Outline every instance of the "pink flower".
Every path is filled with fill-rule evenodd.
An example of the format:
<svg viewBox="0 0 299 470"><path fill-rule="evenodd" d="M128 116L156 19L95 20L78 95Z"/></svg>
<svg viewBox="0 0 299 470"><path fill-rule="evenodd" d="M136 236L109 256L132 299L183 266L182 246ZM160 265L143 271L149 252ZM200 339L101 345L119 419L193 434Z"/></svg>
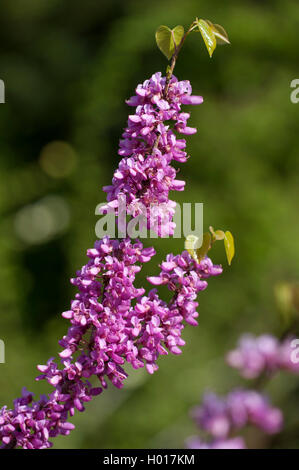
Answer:
<svg viewBox="0 0 299 470"><path fill-rule="evenodd" d="M168 123L172 121L176 131L183 134L194 134L197 130L186 125L191 114L180 111L182 104L200 105L203 101L202 97L190 95L192 90L189 81L179 81L173 76L170 82L166 100L164 95L165 79L160 72L136 87L136 95L128 100L127 104L136 107L135 114L131 114L128 119L128 125L125 129L120 142L119 153L123 158L114 174L112 185L103 188L107 193L108 204L102 208L102 212L118 209L117 199L120 195L124 196L129 207L135 207L132 216L144 215L147 220L146 225L161 236L172 235L176 226L172 221L174 215L175 203L169 199L169 191L174 190L180 191L184 189L185 182L176 179L176 171L171 164L173 160L184 162L188 158L185 150L186 142L182 139L178 139ZM159 206L163 204L164 217L161 222L161 213L153 217L150 205ZM142 211L145 206L145 215Z"/></svg>

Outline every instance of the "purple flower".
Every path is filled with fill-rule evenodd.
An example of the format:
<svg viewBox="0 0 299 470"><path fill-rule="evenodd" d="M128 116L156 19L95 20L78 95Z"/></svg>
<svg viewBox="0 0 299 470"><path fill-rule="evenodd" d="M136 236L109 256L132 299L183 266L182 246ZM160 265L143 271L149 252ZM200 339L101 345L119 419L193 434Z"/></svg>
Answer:
<svg viewBox="0 0 299 470"><path fill-rule="evenodd" d="M269 434L278 433L282 427L283 419L281 411L277 408L271 406L267 398L263 395L256 391L252 390L237 389L231 392L225 397L219 397L215 394L209 393L205 395L201 406L194 408L192 415L199 428L209 433L214 439L219 440L228 439L230 434L250 424L259 428Z"/></svg>
<svg viewBox="0 0 299 470"><path fill-rule="evenodd" d="M193 409L192 414L193 418L200 427L212 435L217 438L222 438L226 437L229 433L231 428L231 422L229 414L227 412L227 406L225 401L214 394L210 393L204 395L202 405Z"/></svg>
<svg viewBox="0 0 299 470"><path fill-rule="evenodd" d="M269 434L273 434L277 433L281 430L283 422L283 417L281 411L277 408L271 406L267 397L254 390L244 390L240 389L232 392L227 396L226 403L229 416L230 416L232 428L239 428L243 427L247 424L252 424Z"/></svg>
<svg viewBox="0 0 299 470"><path fill-rule="evenodd" d="M227 356L227 361L230 366L239 370L242 376L248 379L256 378L263 373L273 373L283 369L294 373L299 373L299 363L293 362L292 359L292 353L293 349L291 345L293 338L288 338L281 342L276 338L268 334L257 337L247 334L241 337L239 341L238 346L235 350L229 352Z"/></svg>
<svg viewBox="0 0 299 470"><path fill-rule="evenodd" d="M137 107L135 113L129 116L127 126L120 141L119 155L123 157L113 177L112 184L103 188L107 193L108 204L101 209L103 213L115 210L118 214L118 200L120 196L126 198L128 212L134 216L143 215L146 220L146 226L162 236L172 235L176 226L172 221L175 210L175 202L169 199L169 191L174 190L180 191L184 189L185 182L175 178L177 171L171 164L173 160L185 162L188 154L184 151L186 144L185 139L178 139L174 131L187 135L195 133L196 129L186 125L191 114L181 111L181 104L201 104L204 99L200 96L191 96L192 90L189 81L179 81L173 76L170 82L166 100L165 93L165 79L160 72L155 74L148 80L137 86L135 95L126 102L131 106Z"/></svg>

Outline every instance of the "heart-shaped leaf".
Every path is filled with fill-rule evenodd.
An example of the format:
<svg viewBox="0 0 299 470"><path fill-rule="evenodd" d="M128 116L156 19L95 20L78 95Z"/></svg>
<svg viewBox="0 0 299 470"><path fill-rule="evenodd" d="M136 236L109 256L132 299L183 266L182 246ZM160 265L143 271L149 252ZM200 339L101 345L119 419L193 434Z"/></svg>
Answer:
<svg viewBox="0 0 299 470"><path fill-rule="evenodd" d="M169 61L174 53L176 48L180 43L184 35L184 30L183 26L179 25L172 29L166 26L162 25L157 29L155 36L157 44L162 53L166 56Z"/></svg>
<svg viewBox="0 0 299 470"><path fill-rule="evenodd" d="M234 238L230 231L226 231L225 233L224 242L225 249L228 262L229 266L230 265L235 253Z"/></svg>
<svg viewBox="0 0 299 470"><path fill-rule="evenodd" d="M225 30L221 25L215 24L214 24L208 20L205 20L208 24L212 30L216 38L216 40L217 44L221 45L226 44L230 44L230 43L227 32Z"/></svg>
<svg viewBox="0 0 299 470"><path fill-rule="evenodd" d="M184 35L184 27L181 25L177 25L176 27L172 29L172 37L176 48L179 45Z"/></svg>
<svg viewBox="0 0 299 470"><path fill-rule="evenodd" d="M208 52L211 58L216 46L216 38L212 29L208 23L205 20L201 19L197 21L197 25L200 32L207 48Z"/></svg>

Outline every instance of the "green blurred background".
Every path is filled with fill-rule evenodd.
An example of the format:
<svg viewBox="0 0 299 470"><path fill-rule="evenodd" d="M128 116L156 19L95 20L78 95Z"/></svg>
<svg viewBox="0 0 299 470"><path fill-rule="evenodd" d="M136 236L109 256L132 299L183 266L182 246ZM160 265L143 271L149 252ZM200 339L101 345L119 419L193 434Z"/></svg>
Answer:
<svg viewBox="0 0 299 470"><path fill-rule="evenodd" d="M55 439L56 448L94 448L183 447L185 438L196 431L188 413L206 388L222 393L243 382L224 363L224 354L233 347L242 332L279 332L280 324L272 290L277 282L299 280L298 159L298 124L299 106L290 102L290 81L299 77L299 5L297 0L250 1L164 0L145 2L130 0L87 0L83 2L64 0L2 0L0 19L0 77L6 84L6 103L0 106L0 337L6 344L6 364L0 364L0 405L10 405L24 386L38 394L49 389L47 385L35 382L36 364L43 363L59 350L57 343L69 324L59 314L68 308L75 291L68 280L86 260L85 251L95 242L95 206L105 198L100 188L109 183L119 159L117 154L118 142L129 110L123 101L133 94L135 86L156 71L165 70L166 60L155 46L154 32L159 24L188 26L197 16L222 24L229 34L232 46L217 48L211 61L199 36L193 35L187 40L177 64L176 76L191 81L194 93L204 95L204 105L192 109L190 125L199 127L199 133L188 138L188 150L192 157L182 167L180 177L188 182L185 192L172 196L180 202L204 202L204 227L228 228L235 234L237 255L229 269L222 247L213 249L212 260L225 266L223 275L210 281L208 289L200 295L199 328L187 327L183 334L187 343L181 356L161 358L159 371L152 377L141 371L132 371L124 389L120 391L111 388L88 405L86 412L75 416L76 429L70 436ZM270 441L253 437L256 446L298 447L299 427L299 378L278 375L269 387L274 404L284 409L287 433ZM159 240L157 244L158 252L152 263L145 267L140 283L146 274L158 272L157 265L168 251L181 252L184 240Z"/></svg>

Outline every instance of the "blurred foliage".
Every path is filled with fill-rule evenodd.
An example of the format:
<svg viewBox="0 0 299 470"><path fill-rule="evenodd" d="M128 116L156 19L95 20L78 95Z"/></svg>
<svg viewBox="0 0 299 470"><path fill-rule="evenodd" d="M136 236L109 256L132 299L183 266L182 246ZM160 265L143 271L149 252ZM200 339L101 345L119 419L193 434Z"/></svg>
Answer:
<svg viewBox="0 0 299 470"><path fill-rule="evenodd" d="M73 448L182 447L185 437L195 432L187 413L207 387L222 394L239 381L236 374L223 366L223 354L233 345L241 332L279 332L280 324L272 289L280 282L293 282L299 279L298 158L298 107L290 102L290 81L298 77L298 49L299 4L296 0L230 1L154 0L150 2L111 0L77 2L73 0L2 0L0 20L0 52L1 76L6 86L6 103L0 106L0 305L0 336L6 344L6 363L0 365L0 403L9 405L24 385L38 394L48 389L47 385L34 382L37 363L43 363L59 350L57 341L64 333L68 323L60 317L60 312L67 309L75 291L67 281L85 261L85 250L94 243L95 206L105 199L100 187L109 183L118 161L118 141L129 111L123 100L132 94L136 85L158 70L165 70L167 63L156 47L154 33L159 24L188 26L195 16L206 17L225 26L232 45L219 49L211 61L195 35L188 38L176 67L177 77L191 80L195 94L204 95L205 103L192 111L191 125L199 127L199 134L188 137L188 149L192 157L181 169L181 177L187 181L186 192L174 195L179 202L204 202L205 231L211 225L230 228L235 235L237 255L231 267L227 267L222 247L213 248L213 260L224 265L224 275L210 281L208 289L200 295L200 327L185 329L184 338L187 342L181 357L161 358L159 371L151 378L143 371L132 372L124 391L110 389L87 406L87 412L75 416L76 429L69 437L56 439L55 446ZM285 409L286 435L266 445L289 447L298 446L298 378L278 377L271 385L272 401ZM158 272L157 265L168 251L181 252L184 240L175 239L158 241L158 253L139 279L141 285L146 274Z"/></svg>

